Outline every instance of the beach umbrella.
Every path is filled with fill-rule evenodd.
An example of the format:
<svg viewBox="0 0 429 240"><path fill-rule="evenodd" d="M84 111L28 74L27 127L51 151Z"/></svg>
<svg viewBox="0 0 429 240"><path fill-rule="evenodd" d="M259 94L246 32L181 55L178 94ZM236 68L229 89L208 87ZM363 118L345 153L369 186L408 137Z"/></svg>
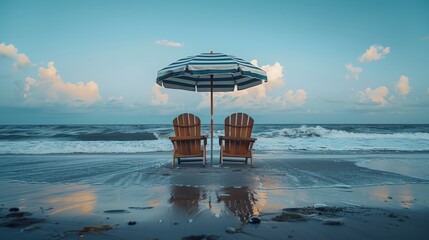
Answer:
<svg viewBox="0 0 429 240"><path fill-rule="evenodd" d="M265 71L240 58L233 56L220 53L205 53L180 59L164 68L158 71L156 82L157 84L166 88L178 89L190 91L206 92L210 92L211 110L211 164L213 164L213 92L231 92L236 89L241 90L256 86L267 80Z"/></svg>

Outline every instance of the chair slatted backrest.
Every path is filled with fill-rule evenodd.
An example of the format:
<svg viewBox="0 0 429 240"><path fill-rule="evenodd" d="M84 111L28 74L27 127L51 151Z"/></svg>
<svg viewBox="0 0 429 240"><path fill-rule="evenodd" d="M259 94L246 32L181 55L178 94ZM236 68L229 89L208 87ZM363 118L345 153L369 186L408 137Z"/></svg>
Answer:
<svg viewBox="0 0 429 240"><path fill-rule="evenodd" d="M201 132L200 119L196 116L192 114L188 113L183 113L174 119L173 122L174 130L176 137L184 137L197 136L201 136ZM177 145L178 149L176 149L177 152L184 155L189 155L198 154L200 151L201 140L189 140L187 141L178 141Z"/></svg>
<svg viewBox="0 0 429 240"><path fill-rule="evenodd" d="M234 113L225 119L225 137L240 138L250 138L252 132L254 120L245 113ZM229 153L240 154L244 154L248 153L250 143L245 141L233 140L225 140L225 151Z"/></svg>

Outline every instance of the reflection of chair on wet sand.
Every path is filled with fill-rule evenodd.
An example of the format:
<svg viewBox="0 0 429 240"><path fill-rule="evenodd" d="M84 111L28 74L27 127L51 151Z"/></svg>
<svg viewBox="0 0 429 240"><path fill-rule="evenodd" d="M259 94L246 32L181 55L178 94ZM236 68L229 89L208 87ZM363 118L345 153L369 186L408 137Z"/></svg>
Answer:
<svg viewBox="0 0 429 240"><path fill-rule="evenodd" d="M201 136L201 130L200 119L192 114L184 113L175 118L173 121L175 136L170 138L173 144L174 148L173 153L172 166L174 169L175 158L178 158L178 163L189 161L201 161L198 159L196 160L195 158L202 158L203 164L206 165L206 154L207 136ZM180 159L182 158L187 158L187 160ZM203 145L201 144L201 140L203 140Z"/></svg>
<svg viewBox="0 0 429 240"><path fill-rule="evenodd" d="M236 188L234 187L222 188L222 193L217 193L218 202L223 201L226 207L239 218L241 222L246 222L251 215L259 214L257 210L254 206L256 200L254 196L247 187Z"/></svg>
<svg viewBox="0 0 429 240"><path fill-rule="evenodd" d="M251 165L253 168L253 155L252 150L253 144L256 140L255 138L251 138L254 120L245 113L234 113L225 119L225 136L219 136L219 145L221 146L220 157L220 162L222 166L224 161L244 161L246 165L249 157L251 160ZM232 157L235 159L226 159L223 157ZM246 160L238 160L235 158L243 158Z"/></svg>
<svg viewBox="0 0 429 240"><path fill-rule="evenodd" d="M180 186L172 185L171 188L171 195L169 200L170 204L171 202L175 208L183 210L189 215L193 215L193 213L197 212L199 205L200 200L205 198L205 193L201 193L202 191L200 188L188 186Z"/></svg>

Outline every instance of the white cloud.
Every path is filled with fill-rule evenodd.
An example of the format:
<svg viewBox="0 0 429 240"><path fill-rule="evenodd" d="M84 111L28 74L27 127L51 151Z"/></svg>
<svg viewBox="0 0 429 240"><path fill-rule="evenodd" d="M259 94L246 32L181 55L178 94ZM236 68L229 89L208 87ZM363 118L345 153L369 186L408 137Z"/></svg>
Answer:
<svg viewBox="0 0 429 240"><path fill-rule="evenodd" d="M406 76L402 75L398 81L395 86L396 87L396 91L399 92L400 95L405 96L411 91L411 87L409 85L409 78Z"/></svg>
<svg viewBox="0 0 429 240"><path fill-rule="evenodd" d="M346 64L345 66L348 71L348 72L345 76L346 79L353 79L358 80L359 78L359 74L362 73L362 68L353 66L350 62L349 64Z"/></svg>
<svg viewBox="0 0 429 240"><path fill-rule="evenodd" d="M283 72L284 68L278 61L272 65L265 65L261 67L267 74L268 82L245 90L228 93L214 93L214 100L217 106L222 106L228 108L244 108L242 109L271 107L286 108L298 107L305 104L307 100L307 94L305 90L299 89L295 92L291 90L287 91L283 96L270 96L273 90L281 88L285 86L284 76ZM210 106L210 94L206 93L201 94L203 98L197 108L206 108ZM250 61L253 65L258 66L256 60Z"/></svg>
<svg viewBox="0 0 429 240"><path fill-rule="evenodd" d="M291 90L288 90L284 96L284 101L283 99L282 104L284 107L293 106L301 106L305 104L307 100L307 95L306 91L302 89L299 89L295 92Z"/></svg>
<svg viewBox="0 0 429 240"><path fill-rule="evenodd" d="M66 104L76 106L86 104L91 104L101 99L97 83L91 81L87 83L79 82L75 84L68 82L63 82L54 65L54 62L49 62L47 68L39 67L39 80L29 77L25 78L26 82L24 89L24 97L28 102L37 104L44 103L53 103Z"/></svg>
<svg viewBox="0 0 429 240"><path fill-rule="evenodd" d="M18 54L18 50L16 49L14 45L11 44L7 45L5 43L1 43L3 44L0 44L0 56L4 56L7 57L12 58Z"/></svg>
<svg viewBox="0 0 429 240"><path fill-rule="evenodd" d="M153 105L165 105L168 103L169 97L167 94L162 94L160 90L161 88L159 85L155 84L154 84L152 88L152 101L151 101Z"/></svg>
<svg viewBox="0 0 429 240"><path fill-rule="evenodd" d="M260 68L266 72L268 80L269 80L267 85L266 83L267 90L269 90L277 88L282 87L285 85L283 72L284 67L278 62L276 62L272 65L265 65L261 67ZM258 66L257 64L257 60L252 60L251 63L256 66Z"/></svg>
<svg viewBox="0 0 429 240"><path fill-rule="evenodd" d="M3 44L0 44L0 57L4 57L9 58L15 61L13 65L14 68L16 69L23 68L23 67L31 65L31 63L29 59L25 54L21 53L19 53L17 48L12 44L6 45L5 43L1 43Z"/></svg>
<svg viewBox="0 0 429 240"><path fill-rule="evenodd" d="M384 47L380 45L373 45L368 49L367 49L365 53L360 57L358 59L361 63L368 62L377 61L386 56L390 53L390 47Z"/></svg>
<svg viewBox="0 0 429 240"><path fill-rule="evenodd" d="M154 42L158 45L162 45L170 47L183 47L184 45L183 43L170 41L168 40L158 40Z"/></svg>
<svg viewBox="0 0 429 240"><path fill-rule="evenodd" d="M361 98L361 102L365 102L369 100L370 101L378 104L381 106L385 106L387 103L386 96L387 98L388 92L389 92L387 87L383 86L382 86L373 90L370 88L365 89L365 91L360 91L359 94Z"/></svg>
<svg viewBox="0 0 429 240"><path fill-rule="evenodd" d="M17 67L23 67L31 64L31 63L28 57L24 54L18 54L18 55L15 65L16 63Z"/></svg>

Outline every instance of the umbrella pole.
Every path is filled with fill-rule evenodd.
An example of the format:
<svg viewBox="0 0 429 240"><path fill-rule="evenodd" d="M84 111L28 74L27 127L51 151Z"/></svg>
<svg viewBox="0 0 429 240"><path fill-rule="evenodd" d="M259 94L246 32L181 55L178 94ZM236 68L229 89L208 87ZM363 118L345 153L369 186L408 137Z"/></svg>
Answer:
<svg viewBox="0 0 429 240"><path fill-rule="evenodd" d="M211 97L211 164L213 167L213 135L214 129L213 110L213 75L210 75L210 79L211 89L210 93Z"/></svg>

